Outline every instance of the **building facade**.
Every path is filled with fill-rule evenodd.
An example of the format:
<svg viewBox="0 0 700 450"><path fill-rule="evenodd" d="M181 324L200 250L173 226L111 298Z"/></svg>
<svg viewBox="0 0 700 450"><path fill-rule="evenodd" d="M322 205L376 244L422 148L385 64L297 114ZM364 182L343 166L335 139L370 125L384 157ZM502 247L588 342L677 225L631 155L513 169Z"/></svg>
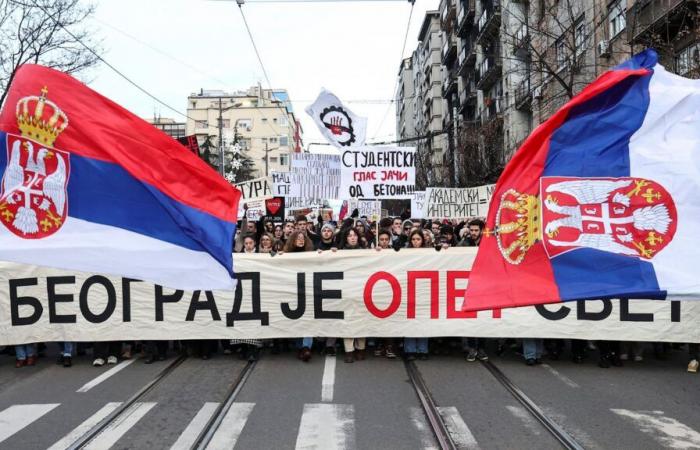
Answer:
<svg viewBox="0 0 700 450"><path fill-rule="evenodd" d="M146 120L157 128L174 138L178 139L186 136L186 122L178 122L172 118L154 117Z"/></svg>
<svg viewBox="0 0 700 450"><path fill-rule="evenodd" d="M225 149L230 147L234 142L238 143L244 155L251 159L253 163L255 177L265 176L274 171L286 171L290 169L290 153L302 151L303 145L301 127L294 114L288 94L285 90L271 90L255 86L243 91L231 93L215 90L203 90L188 97L186 133L208 138L219 147L219 117L221 116L221 134ZM210 163L217 165L216 161Z"/></svg>

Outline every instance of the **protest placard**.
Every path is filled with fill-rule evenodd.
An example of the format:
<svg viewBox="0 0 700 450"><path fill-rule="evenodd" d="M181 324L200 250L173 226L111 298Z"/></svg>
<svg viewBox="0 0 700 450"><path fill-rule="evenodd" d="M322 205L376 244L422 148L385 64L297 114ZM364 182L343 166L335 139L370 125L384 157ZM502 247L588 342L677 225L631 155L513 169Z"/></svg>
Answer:
<svg viewBox="0 0 700 450"><path fill-rule="evenodd" d="M495 188L495 184L481 186L468 188L429 188L426 190L425 205L425 216L422 218L431 219L441 219L445 218L454 219L459 219L477 217L486 217L490 201Z"/></svg>
<svg viewBox="0 0 700 450"><path fill-rule="evenodd" d="M411 198L415 189L415 149L411 147L366 147L345 149L341 156L341 177L340 198L391 199Z"/></svg>
<svg viewBox="0 0 700 450"><path fill-rule="evenodd" d="M425 207L426 191L415 191L413 196L411 199L411 218L421 219L425 218Z"/></svg>
<svg viewBox="0 0 700 450"><path fill-rule="evenodd" d="M273 258L268 254L234 254L234 268L238 284L235 290L186 292L128 278L0 262L0 298L0 346L32 342L203 339L329 337L343 336L424 337L457 336L507 338L535 338L679 342L700 342L700 330L697 325L700 312L700 302L689 301L606 299L478 312L463 312L461 308L477 248L456 247L438 253L431 249L404 249L399 252L367 250L286 253Z"/></svg>
<svg viewBox="0 0 700 450"><path fill-rule="evenodd" d="M275 221L283 221L285 218L285 197L274 197L273 198L265 200L266 215L264 216L268 219Z"/></svg>
<svg viewBox="0 0 700 450"><path fill-rule="evenodd" d="M245 202L255 200L262 200L273 197L272 190L272 185L270 177L263 177L235 184L235 185L241 192L241 201Z"/></svg>
<svg viewBox="0 0 700 450"><path fill-rule="evenodd" d="M246 217L250 221L257 221L262 217L266 215L265 200L261 199L257 199L244 202L243 201L239 202L238 216L238 220L241 220ZM247 215L246 212L246 205L247 207Z"/></svg>
<svg viewBox="0 0 700 450"><path fill-rule="evenodd" d="M381 217L382 211L381 206L381 202L377 200L369 200L351 199L349 202L349 211L353 212L352 211L357 208L359 213L358 217L365 217L371 220L377 220Z"/></svg>
<svg viewBox="0 0 700 450"><path fill-rule="evenodd" d="M291 170L289 180L290 187L287 196L292 197L331 198L339 198L340 176L340 157L337 155L321 154L293 153L291 161Z"/></svg>
<svg viewBox="0 0 700 450"><path fill-rule="evenodd" d="M291 181L290 180L290 172L277 172L273 171L270 176L272 184L272 193L274 196L289 197Z"/></svg>

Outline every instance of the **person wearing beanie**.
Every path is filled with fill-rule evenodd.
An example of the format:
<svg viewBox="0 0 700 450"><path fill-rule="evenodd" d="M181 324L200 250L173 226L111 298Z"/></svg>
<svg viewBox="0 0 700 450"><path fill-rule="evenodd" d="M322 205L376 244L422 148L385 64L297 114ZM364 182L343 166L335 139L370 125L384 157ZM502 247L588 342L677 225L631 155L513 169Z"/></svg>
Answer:
<svg viewBox="0 0 700 450"><path fill-rule="evenodd" d="M316 248L319 252L322 251L335 249L337 246L335 240L335 226L330 223L325 223L321 228L320 237L316 244Z"/></svg>

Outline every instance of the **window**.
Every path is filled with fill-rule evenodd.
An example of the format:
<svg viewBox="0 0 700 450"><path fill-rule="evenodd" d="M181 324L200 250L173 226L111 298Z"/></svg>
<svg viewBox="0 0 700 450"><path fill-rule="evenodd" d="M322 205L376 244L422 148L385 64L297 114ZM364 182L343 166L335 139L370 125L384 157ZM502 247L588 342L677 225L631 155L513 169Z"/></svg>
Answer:
<svg viewBox="0 0 700 450"><path fill-rule="evenodd" d="M267 121L268 119L264 117L263 116L262 121L263 123L267 123Z"/></svg>
<svg viewBox="0 0 700 450"><path fill-rule="evenodd" d="M251 138L239 138L238 141L237 141L241 149L241 150L246 151L250 149Z"/></svg>
<svg viewBox="0 0 700 450"><path fill-rule="evenodd" d="M253 123L252 119L238 119L237 122L237 127L242 130L249 131L253 130L252 129Z"/></svg>
<svg viewBox="0 0 700 450"><path fill-rule="evenodd" d="M279 138L279 142L280 146L288 146L288 136L280 136Z"/></svg>
<svg viewBox="0 0 700 450"><path fill-rule="evenodd" d="M625 8L621 0L617 0L609 5L608 10L609 39L611 39L617 36L621 32L625 29L626 23Z"/></svg>
<svg viewBox="0 0 700 450"><path fill-rule="evenodd" d="M208 124L206 120L199 120L195 121L195 128L201 129L202 128L208 128Z"/></svg>
<svg viewBox="0 0 700 450"><path fill-rule="evenodd" d="M567 52L565 42L565 37L560 37L555 43L555 55L557 64L560 68L566 64L567 56Z"/></svg>
<svg viewBox="0 0 700 450"><path fill-rule="evenodd" d="M685 75L694 70L698 70L700 67L700 43L695 43L680 51L675 60L676 72L681 75Z"/></svg>
<svg viewBox="0 0 700 450"><path fill-rule="evenodd" d="M276 143L277 141L277 137L270 137L269 139L270 143Z"/></svg>
<svg viewBox="0 0 700 450"><path fill-rule="evenodd" d="M578 54L585 49L585 42L587 37L586 28L585 18L582 14L576 21L574 25L574 46Z"/></svg>
<svg viewBox="0 0 700 450"><path fill-rule="evenodd" d="M192 101L191 103L192 105L192 109L196 109L196 105L197 103L196 101Z"/></svg>
<svg viewBox="0 0 700 450"><path fill-rule="evenodd" d="M276 156L273 156L269 158L271 163L277 163L278 159Z"/></svg>
<svg viewBox="0 0 700 450"><path fill-rule="evenodd" d="M286 116L284 115L279 117L279 121L278 122L280 126L287 127L288 125L288 121Z"/></svg>
<svg viewBox="0 0 700 450"><path fill-rule="evenodd" d="M289 155L287 154L280 154L280 164L283 166L289 166Z"/></svg>

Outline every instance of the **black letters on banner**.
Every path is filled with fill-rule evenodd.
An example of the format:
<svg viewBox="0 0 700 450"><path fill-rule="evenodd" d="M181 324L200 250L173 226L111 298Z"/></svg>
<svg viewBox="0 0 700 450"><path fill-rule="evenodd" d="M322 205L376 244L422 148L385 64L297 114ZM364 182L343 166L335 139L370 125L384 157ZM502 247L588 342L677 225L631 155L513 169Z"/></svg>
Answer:
<svg viewBox="0 0 700 450"><path fill-rule="evenodd" d="M90 323L101 323L107 320L113 313L116 307L116 292L114 286L108 278L99 275L95 275L88 278L80 289L79 300L81 313ZM89 289L96 284L100 284L105 288L107 295L107 304L104 311L100 314L95 314L89 309L88 300Z"/></svg>
<svg viewBox="0 0 700 450"><path fill-rule="evenodd" d="M606 319L611 314L612 308L612 302L608 299L599 299L603 304L603 309L599 312L590 312L586 311L586 307L588 303L591 303L595 300L577 301L577 320L597 321L601 321Z"/></svg>
<svg viewBox="0 0 700 450"><path fill-rule="evenodd" d="M130 302L131 298L131 294L130 290L132 282L139 282L142 280L126 278L122 278L122 292L123 308L123 322L126 323L131 321L131 304Z"/></svg>
<svg viewBox="0 0 700 450"><path fill-rule="evenodd" d="M38 282L38 278L26 278L22 279L13 279L9 280L9 284L11 311L11 321L13 326L31 325L37 322L40 318L43 312L43 307L37 298L27 296L19 297L17 291L19 287L37 286ZM19 317L19 306L29 306L33 308L33 313L27 317Z"/></svg>
<svg viewBox="0 0 700 450"><path fill-rule="evenodd" d="M679 301L672 301L671 304L671 322L680 322L681 320L681 302Z"/></svg>
<svg viewBox="0 0 700 450"><path fill-rule="evenodd" d="M305 273L299 272L297 275L297 285L298 301L297 308L294 310L291 309L288 302L282 303L281 306L281 310L284 316L292 320L296 320L300 318L304 315L306 306L305 277Z"/></svg>
<svg viewBox="0 0 700 450"><path fill-rule="evenodd" d="M209 310L213 320L220 321L221 317L218 311L216 303L212 291L205 291L206 301L199 301L201 291L198 290L193 292L192 298L185 321L194 321L196 312L198 310Z"/></svg>
<svg viewBox="0 0 700 450"><path fill-rule="evenodd" d="M74 301L74 297L73 294L56 294L56 286L63 284L75 284L75 276L56 276L54 277L47 277L47 290L48 296L49 318L50 323L76 323L76 315L72 314L64 315L58 315L56 312L56 303L63 302L70 303Z"/></svg>
<svg viewBox="0 0 700 450"><path fill-rule="evenodd" d="M538 313L545 319L554 321L559 320L566 318L569 314L571 310L569 307L563 305L555 311L551 311L546 308L547 305L536 305L535 307Z"/></svg>
<svg viewBox="0 0 700 450"><path fill-rule="evenodd" d="M654 322L654 315L651 313L633 313L629 311L629 299L625 298L620 298L620 320L624 322Z"/></svg>
<svg viewBox="0 0 700 450"><path fill-rule="evenodd" d="M259 320L262 326L269 326L269 313L261 311L260 272L250 272L248 273L236 273L237 285L236 284L234 303L232 311L226 315L226 322L228 327L233 327L236 320ZM250 280L252 285L252 312L241 312L241 308L243 300L242 284L244 280Z"/></svg>
<svg viewBox="0 0 700 450"><path fill-rule="evenodd" d="M155 318L156 321L164 321L164 303L175 303L179 302L182 298L184 294L184 290L175 290L175 292L166 296L163 292L163 287L159 285L155 285L155 301L156 305Z"/></svg>
<svg viewBox="0 0 700 450"><path fill-rule="evenodd" d="M342 290L324 290L322 285L324 280L341 280L345 277L343 272L315 272L313 278L314 304L314 319L344 319L344 311L329 311L323 310L323 299L342 299Z"/></svg>

